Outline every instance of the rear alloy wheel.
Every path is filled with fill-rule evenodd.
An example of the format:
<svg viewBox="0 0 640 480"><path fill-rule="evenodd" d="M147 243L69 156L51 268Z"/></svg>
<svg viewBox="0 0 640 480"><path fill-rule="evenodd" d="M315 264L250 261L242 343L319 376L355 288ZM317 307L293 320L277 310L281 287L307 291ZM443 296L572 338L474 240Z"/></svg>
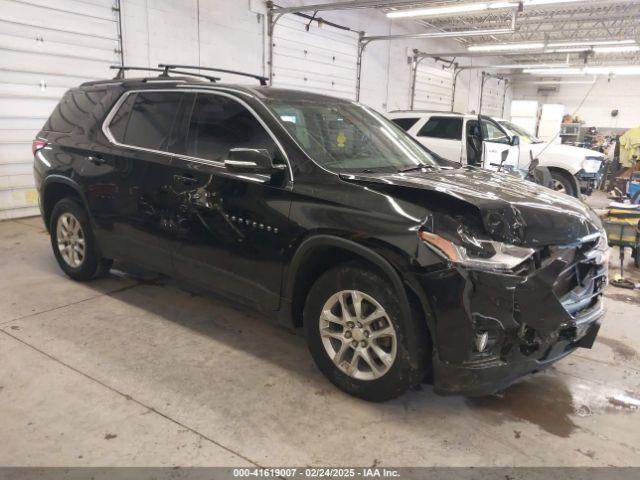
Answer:
<svg viewBox="0 0 640 480"><path fill-rule="evenodd" d="M317 279L307 295L303 318L306 337L311 354L318 367L331 382L347 393L371 401L385 401L399 396L412 386L420 383L426 378L430 368L431 349L424 316L411 307L403 309L397 292L387 279L370 269L364 264L353 262L336 267L326 272Z"/></svg>
<svg viewBox="0 0 640 480"><path fill-rule="evenodd" d="M551 180L552 178L551 188L557 192L565 194L571 196L576 197L577 193L571 180L563 173L556 171L551 171Z"/></svg>
<svg viewBox="0 0 640 480"><path fill-rule="evenodd" d="M104 275L112 265L112 260L101 257L98 251L87 213L77 200L70 198L64 198L54 206L50 220L50 232L52 248L57 261L62 270L70 277L75 280L89 280Z"/></svg>
<svg viewBox="0 0 640 480"><path fill-rule="evenodd" d="M72 268L79 268L84 260L86 253L86 246L84 233L81 225L78 219L72 213L66 212L59 216L56 225L56 237L58 245L58 249L63 260Z"/></svg>

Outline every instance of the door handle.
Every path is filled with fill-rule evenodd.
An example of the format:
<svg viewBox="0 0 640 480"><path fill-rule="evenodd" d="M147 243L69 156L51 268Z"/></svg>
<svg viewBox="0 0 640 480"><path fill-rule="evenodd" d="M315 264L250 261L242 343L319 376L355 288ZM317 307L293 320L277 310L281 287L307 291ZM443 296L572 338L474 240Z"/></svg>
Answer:
<svg viewBox="0 0 640 480"><path fill-rule="evenodd" d="M190 176L176 175L174 175L174 182L179 183L185 185L195 185L199 182L196 179Z"/></svg>
<svg viewBox="0 0 640 480"><path fill-rule="evenodd" d="M95 165L102 165L106 163L106 160L103 158L99 156L89 156L88 155L87 160Z"/></svg>

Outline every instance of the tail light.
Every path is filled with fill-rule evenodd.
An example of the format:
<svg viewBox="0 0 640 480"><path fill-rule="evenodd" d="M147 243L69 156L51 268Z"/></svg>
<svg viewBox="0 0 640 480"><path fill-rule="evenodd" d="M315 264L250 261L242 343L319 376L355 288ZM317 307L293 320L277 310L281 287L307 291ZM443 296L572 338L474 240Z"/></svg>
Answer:
<svg viewBox="0 0 640 480"><path fill-rule="evenodd" d="M32 143L32 154L35 156L36 153L47 145L47 142L43 140L35 139Z"/></svg>

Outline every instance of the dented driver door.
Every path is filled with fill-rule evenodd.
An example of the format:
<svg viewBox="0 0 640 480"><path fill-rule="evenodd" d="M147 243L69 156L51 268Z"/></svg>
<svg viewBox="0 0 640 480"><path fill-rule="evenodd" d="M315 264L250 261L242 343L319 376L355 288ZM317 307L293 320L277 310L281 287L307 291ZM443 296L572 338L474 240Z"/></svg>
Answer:
<svg viewBox="0 0 640 480"><path fill-rule="evenodd" d="M266 149L273 154L275 161L284 162L276 143L257 118L247 107L230 95L207 93L193 94L193 106L182 120L185 130L185 140L174 156L172 187L179 242L173 253L174 267L178 275L205 288L243 299L264 310L275 310L278 306L284 254L287 243L289 206L291 201L288 185L288 169L274 175L235 172L225 167L224 162L232 148Z"/></svg>

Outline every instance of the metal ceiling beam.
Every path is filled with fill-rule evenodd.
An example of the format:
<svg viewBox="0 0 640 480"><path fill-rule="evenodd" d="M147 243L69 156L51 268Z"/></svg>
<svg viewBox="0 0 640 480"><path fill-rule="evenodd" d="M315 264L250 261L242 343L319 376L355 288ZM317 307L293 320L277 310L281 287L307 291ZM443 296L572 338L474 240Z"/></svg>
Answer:
<svg viewBox="0 0 640 480"><path fill-rule="evenodd" d="M352 0L350 1L305 5L290 7L280 7L274 6L274 13L291 13L310 12L329 11L348 10L361 9L382 8L395 7L414 6L425 2L406 0L388 0L384 1L380 0Z"/></svg>
<svg viewBox="0 0 640 480"><path fill-rule="evenodd" d="M473 30L457 31L444 31L409 34L383 35L377 36L363 36L361 40L363 42L367 42L385 40L408 39L441 38L448 38L467 37L487 35L497 35L513 33L513 30L509 28L503 28L501 29Z"/></svg>
<svg viewBox="0 0 640 480"><path fill-rule="evenodd" d="M449 57L464 58L477 58L492 57L515 56L527 56L550 55L549 52L526 52L518 51L496 52L470 52L466 51L438 53L428 53L418 51L414 53L418 57L435 58L440 57L445 58Z"/></svg>

